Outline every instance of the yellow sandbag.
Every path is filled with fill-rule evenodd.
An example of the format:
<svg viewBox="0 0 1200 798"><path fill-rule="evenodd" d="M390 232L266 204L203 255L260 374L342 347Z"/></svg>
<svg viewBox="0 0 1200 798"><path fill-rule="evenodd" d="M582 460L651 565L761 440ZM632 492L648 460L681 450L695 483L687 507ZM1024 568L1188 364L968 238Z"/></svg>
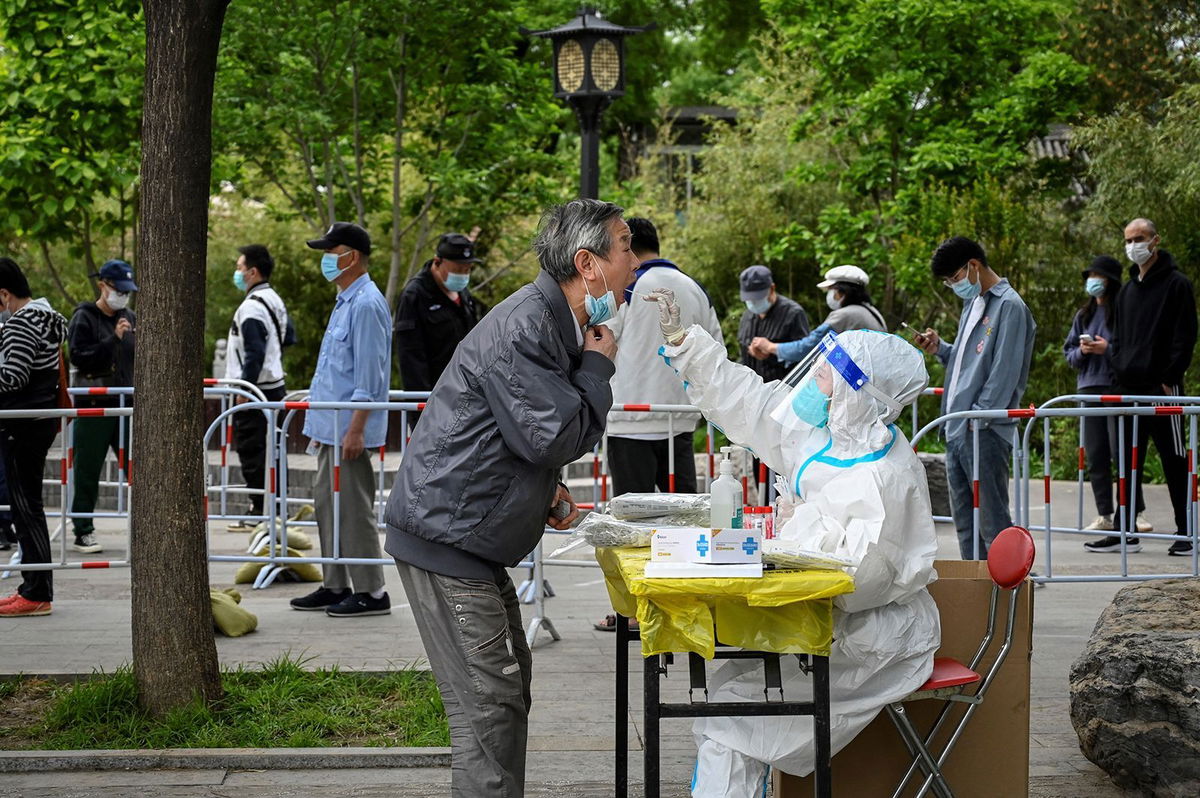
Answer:
<svg viewBox="0 0 1200 798"><path fill-rule="evenodd" d="M289 548L302 551L312 550L313 546L312 539L303 527L289 525L286 529L287 535L287 543Z"/></svg>
<svg viewBox="0 0 1200 798"><path fill-rule="evenodd" d="M285 566L295 574L302 582L322 582L321 570L316 564L300 563L289 563ZM242 565L235 574L235 583L250 583L254 581L260 570L268 563L254 562L249 562ZM253 556L267 556L269 552L268 546L264 546L253 553ZM291 557L304 557L302 553L293 548L289 547L286 556Z"/></svg>
<svg viewBox="0 0 1200 798"><path fill-rule="evenodd" d="M311 520L315 515L315 510L313 505L309 504L305 504L300 507L293 515L288 518L288 522L299 522Z"/></svg>
<svg viewBox="0 0 1200 798"><path fill-rule="evenodd" d="M231 637L239 637L255 630L257 626L257 617L239 605L240 595L235 591L227 592L210 589L210 602L212 610L215 628L221 633Z"/></svg>

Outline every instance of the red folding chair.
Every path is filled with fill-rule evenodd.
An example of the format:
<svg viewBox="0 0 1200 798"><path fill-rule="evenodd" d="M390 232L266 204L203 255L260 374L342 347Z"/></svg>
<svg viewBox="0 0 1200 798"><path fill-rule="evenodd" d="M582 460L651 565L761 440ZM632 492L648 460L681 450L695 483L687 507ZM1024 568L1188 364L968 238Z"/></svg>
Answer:
<svg viewBox="0 0 1200 798"><path fill-rule="evenodd" d="M927 777L915 797L921 798L931 789L940 798L952 798L953 794L942 773L942 767L971 717L984 698L1011 649L1020 589L1031 569L1035 555L1034 541L1027 529L1013 526L1001 531L989 547L987 565L993 582L986 631L978 650L968 666L948 657L935 657L932 676L919 689L885 708L913 759L904 777L893 794L893 798L899 798L919 767ZM929 699L945 701L930 731L924 739L917 733L904 708L904 703ZM1002 644L985 676L980 674L980 663L993 640L1000 591L1009 592L1007 622ZM935 756L930 747L956 702L969 704L942 750Z"/></svg>

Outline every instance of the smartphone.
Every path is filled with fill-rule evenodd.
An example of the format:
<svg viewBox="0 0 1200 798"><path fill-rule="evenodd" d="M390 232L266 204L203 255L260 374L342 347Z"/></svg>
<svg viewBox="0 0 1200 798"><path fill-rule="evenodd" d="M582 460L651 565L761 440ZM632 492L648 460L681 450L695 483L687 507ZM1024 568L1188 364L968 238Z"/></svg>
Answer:
<svg viewBox="0 0 1200 798"><path fill-rule="evenodd" d="M1093 343L1093 337L1089 334L1080 334L1079 339L1080 343Z"/></svg>

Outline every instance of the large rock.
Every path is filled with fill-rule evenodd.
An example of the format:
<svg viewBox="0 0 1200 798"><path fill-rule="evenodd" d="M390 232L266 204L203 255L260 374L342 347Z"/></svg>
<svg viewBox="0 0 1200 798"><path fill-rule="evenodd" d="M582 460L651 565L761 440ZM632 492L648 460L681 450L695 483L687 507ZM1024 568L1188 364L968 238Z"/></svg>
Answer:
<svg viewBox="0 0 1200 798"><path fill-rule="evenodd" d="M945 463L945 455L941 453L927 453L919 452L918 457L925 468L932 510L934 515L947 516L951 514Z"/></svg>
<svg viewBox="0 0 1200 798"><path fill-rule="evenodd" d="M1117 785L1142 795L1166 798L1200 795L1200 579L1150 581L1121 590L1099 619L1087 646L1073 665L1070 676L1071 717L1083 754L1105 771Z"/></svg>

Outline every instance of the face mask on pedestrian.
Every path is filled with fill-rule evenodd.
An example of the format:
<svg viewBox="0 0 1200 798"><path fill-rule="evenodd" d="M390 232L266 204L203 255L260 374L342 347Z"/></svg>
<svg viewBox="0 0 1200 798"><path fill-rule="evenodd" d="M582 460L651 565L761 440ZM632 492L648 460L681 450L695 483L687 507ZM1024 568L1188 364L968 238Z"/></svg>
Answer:
<svg viewBox="0 0 1200 798"><path fill-rule="evenodd" d="M615 297L613 291L608 288L606 277L597 264L596 268L600 273L604 282L606 290L605 294L599 298L593 296L585 290L584 307L588 315L588 326L596 326L612 318L615 312Z"/></svg>
<svg viewBox="0 0 1200 798"><path fill-rule="evenodd" d="M1093 297L1100 297L1104 295L1106 288L1106 280L1102 277L1088 277L1085 283L1085 290L1087 294Z"/></svg>
<svg viewBox="0 0 1200 798"><path fill-rule="evenodd" d="M745 300L745 303L749 311L758 315L766 314L770 307L770 299L765 297L758 300Z"/></svg>
<svg viewBox="0 0 1200 798"><path fill-rule="evenodd" d="M244 273L241 269L235 268L233 275L233 283L238 290L243 292L247 291L247 285L246 285Z"/></svg>
<svg viewBox="0 0 1200 798"><path fill-rule="evenodd" d="M448 291L455 292L459 292L465 290L468 286L471 275L451 272L446 275L444 282L445 287Z"/></svg>
<svg viewBox="0 0 1200 798"><path fill-rule="evenodd" d="M970 265L968 264L964 277L950 286L956 295L966 301L972 300L979 296L980 292L980 285L970 281Z"/></svg>
<svg viewBox="0 0 1200 798"><path fill-rule="evenodd" d="M1151 258L1153 251L1149 241L1142 241L1140 242L1133 242L1125 244L1125 251L1128 258L1134 263L1139 266L1143 265Z"/></svg>
<svg viewBox="0 0 1200 798"><path fill-rule="evenodd" d="M346 270L338 268L338 264L341 258L350 254L355 250L350 250L340 254L326 252L322 255L321 262L321 271L326 280L331 282L337 279Z"/></svg>
<svg viewBox="0 0 1200 798"><path fill-rule="evenodd" d="M113 311L119 311L127 307L130 297L130 293L126 292L119 292L114 289L109 291L106 299L106 303Z"/></svg>
<svg viewBox="0 0 1200 798"><path fill-rule="evenodd" d="M837 298L837 291L834 289L828 289L826 295L826 303L830 310L837 310L841 308L843 304L842 300Z"/></svg>

